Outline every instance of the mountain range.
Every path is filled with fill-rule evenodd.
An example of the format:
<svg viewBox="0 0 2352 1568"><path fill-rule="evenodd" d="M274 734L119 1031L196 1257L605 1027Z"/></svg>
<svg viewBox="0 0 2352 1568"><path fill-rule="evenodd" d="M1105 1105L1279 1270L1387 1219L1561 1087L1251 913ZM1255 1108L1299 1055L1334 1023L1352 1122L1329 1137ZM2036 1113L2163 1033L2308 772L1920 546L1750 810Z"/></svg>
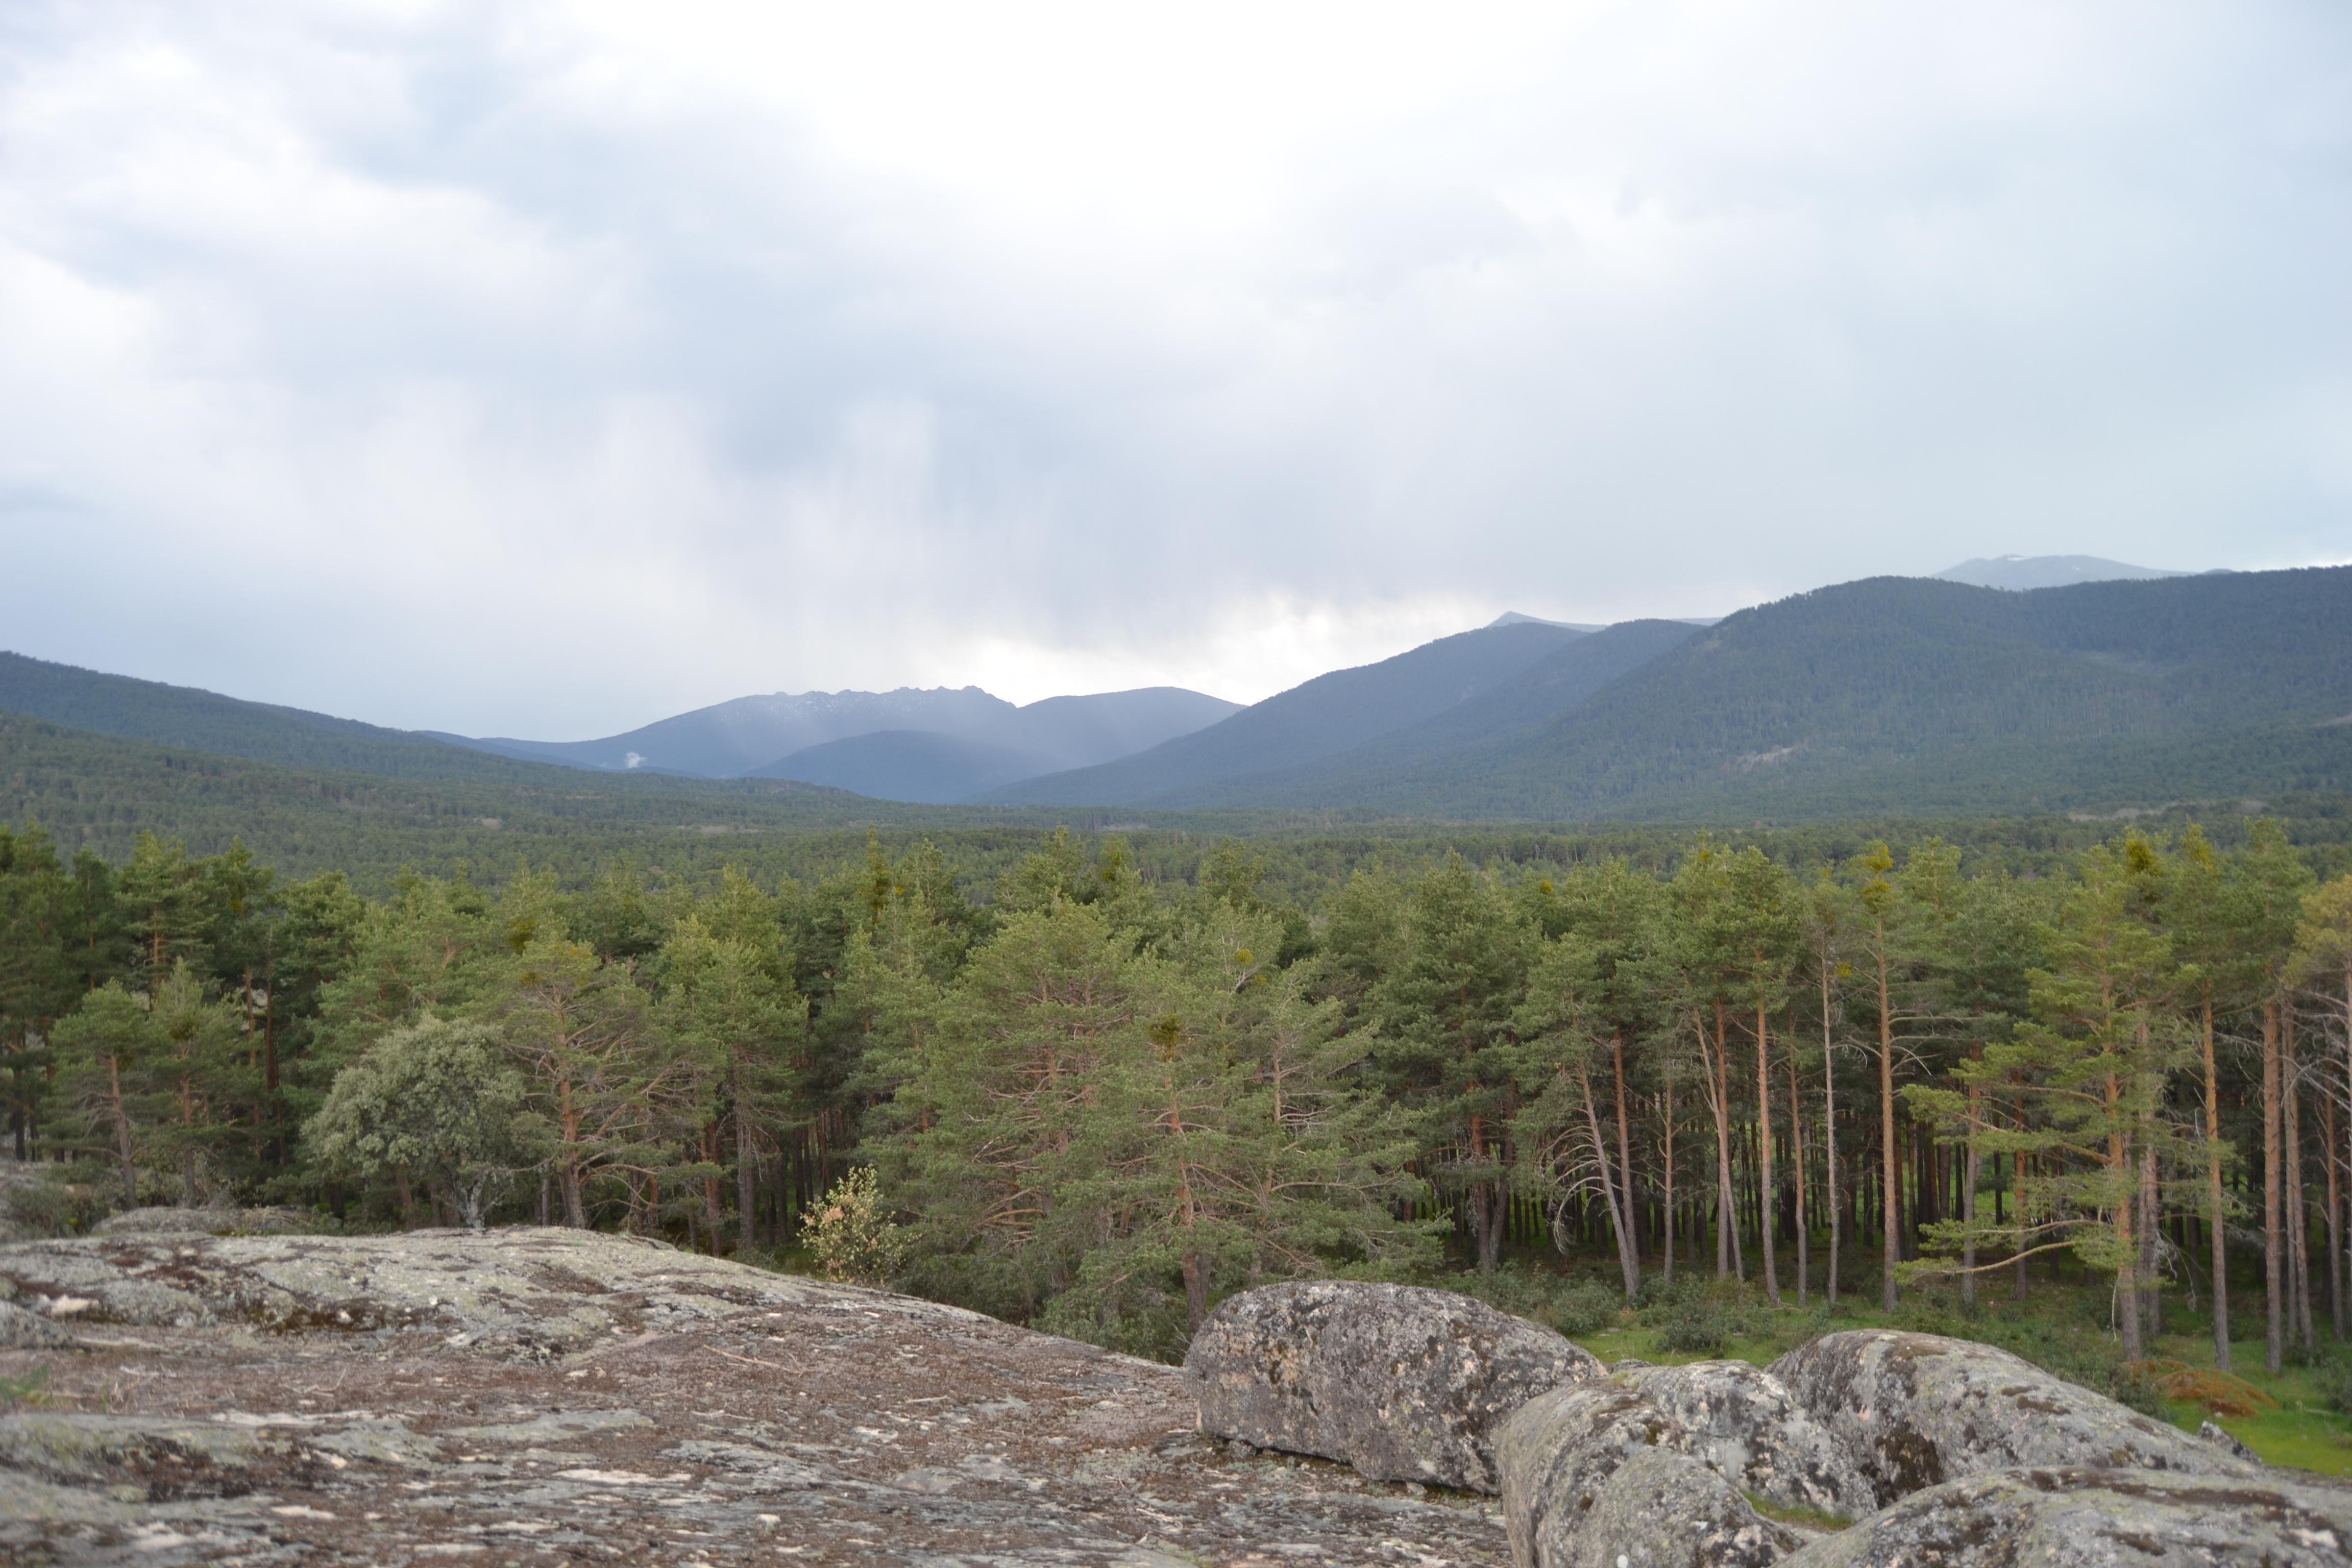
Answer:
<svg viewBox="0 0 2352 1568"><path fill-rule="evenodd" d="M1708 622L1635 620L1593 629L1517 616L1365 666L1322 675L1245 709L1172 688L1013 705L974 689L744 698L595 742L478 742L392 729L0 654L0 710L65 729L21 728L15 797L0 793L0 816L79 811L103 797L114 824L184 808L172 755L245 758L236 798L268 799L267 769L308 770L284 786L324 800L369 792L323 776L463 782L462 808L415 796L418 820L457 810L485 820L614 811L632 820L699 820L785 789L800 819L856 812L858 796L919 803L965 801L999 813L1265 811L1462 820L1696 820L2096 810L2352 789L2352 569L2145 576L2018 591L1930 578L1874 578L1815 590ZM74 773L133 743L121 765L140 781L130 805Z"/></svg>
<svg viewBox="0 0 2352 1568"><path fill-rule="evenodd" d="M2150 568L2085 555L2022 556L2011 554L1969 560L1935 574L1937 579L2014 591L2025 591L2093 582L2125 580L2149 580L2189 574Z"/></svg>
<svg viewBox="0 0 2352 1568"><path fill-rule="evenodd" d="M516 758L603 771L666 773L709 778L772 777L829 784L906 801L946 804L1018 779L1094 765L1143 750L1233 714L1241 705L1184 689L1162 687L1095 695L1054 697L1020 707L969 685L961 689L789 693L746 697L690 711L617 735L583 742L541 742L427 732L446 743Z"/></svg>

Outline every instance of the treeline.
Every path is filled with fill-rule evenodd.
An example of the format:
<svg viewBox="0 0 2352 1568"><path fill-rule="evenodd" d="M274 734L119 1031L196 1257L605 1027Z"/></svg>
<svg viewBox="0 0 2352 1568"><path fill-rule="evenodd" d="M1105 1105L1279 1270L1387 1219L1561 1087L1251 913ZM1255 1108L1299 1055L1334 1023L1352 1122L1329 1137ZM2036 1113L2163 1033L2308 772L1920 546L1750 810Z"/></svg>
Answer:
<svg viewBox="0 0 2352 1568"><path fill-rule="evenodd" d="M1284 1274L1495 1267L1513 1251L1608 1257L1627 1296L1677 1270L1757 1279L1771 1300L1851 1289L1861 1268L1887 1306L1922 1272L2019 1295L2062 1265L2112 1282L2127 1355L2161 1325L2168 1289L2209 1303L2226 1366L2232 1273L2263 1288L2271 1355L2352 1330L2346 1225L2352 1222L2352 876L2324 881L2275 824L2256 822L2234 846L2131 833L2030 875L1933 838L1798 857L1698 838L1577 859L1360 863L1310 900L1284 896L1261 849L1228 841L1181 861L1058 833L979 880L925 842L803 879L728 873L698 887L619 872L569 889L541 872L490 888L419 876L368 900L336 872L282 881L240 849L204 858L150 836L120 866L0 829L0 1051L15 1153L51 1163L53 1224L129 1203L296 1202L358 1225L525 1219L624 1227L751 1255L792 1246L806 1207L853 1163L877 1172L910 1287L1109 1344L1164 1354L1223 1292Z"/></svg>

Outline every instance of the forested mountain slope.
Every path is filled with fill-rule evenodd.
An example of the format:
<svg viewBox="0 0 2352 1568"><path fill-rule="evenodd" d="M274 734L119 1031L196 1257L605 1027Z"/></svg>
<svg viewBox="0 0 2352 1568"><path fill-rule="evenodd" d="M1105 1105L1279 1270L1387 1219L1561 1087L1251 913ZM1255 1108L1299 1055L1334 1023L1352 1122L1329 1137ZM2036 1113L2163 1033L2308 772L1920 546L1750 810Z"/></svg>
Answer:
<svg viewBox="0 0 2352 1568"><path fill-rule="evenodd" d="M445 743L437 739L291 708L244 700L197 689L149 681L0 652L0 712L21 714L79 731L298 767L362 772L397 778L512 780L520 774L509 761Z"/></svg>
<svg viewBox="0 0 2352 1568"><path fill-rule="evenodd" d="M237 840L293 873L343 868L368 887L386 887L404 868L506 870L525 862L574 875L623 863L675 869L759 858L766 845L793 836L829 830L860 837L866 827L938 820L934 809L887 804L804 784L767 781L715 782L633 774L607 777L547 765L479 758L509 776L441 779L390 777L361 770L308 769L70 730L17 714L0 712L0 825L38 820L68 851L81 847L120 859L143 830L184 840L195 854L219 853Z"/></svg>
<svg viewBox="0 0 2352 1568"><path fill-rule="evenodd" d="M2187 795L2352 785L2352 571L2350 567L2083 584L2020 594L1928 580L1882 578L1833 586L1738 614L1612 685L1538 733L1454 753L1388 777L1354 780L1355 804L1394 811L1469 817L1685 816L1727 811L1811 816L1877 809L2025 811L2147 803Z"/></svg>
<svg viewBox="0 0 2352 1568"><path fill-rule="evenodd" d="M1383 661L1321 675L1205 728L1113 763L1031 780L984 797L996 802L1052 805L1130 805L1234 779L1263 774L1344 752L1379 736L1421 721L1478 695L1585 634L1568 627L1525 620L1444 637Z"/></svg>
<svg viewBox="0 0 2352 1568"><path fill-rule="evenodd" d="M1378 784L1463 751L1540 727L1700 632L1685 621L1640 620L1604 627L1564 644L1533 665L1423 721L1339 755L1297 768L1170 793L1169 798L1196 807L1244 803L1287 807L1348 808L1374 794Z"/></svg>

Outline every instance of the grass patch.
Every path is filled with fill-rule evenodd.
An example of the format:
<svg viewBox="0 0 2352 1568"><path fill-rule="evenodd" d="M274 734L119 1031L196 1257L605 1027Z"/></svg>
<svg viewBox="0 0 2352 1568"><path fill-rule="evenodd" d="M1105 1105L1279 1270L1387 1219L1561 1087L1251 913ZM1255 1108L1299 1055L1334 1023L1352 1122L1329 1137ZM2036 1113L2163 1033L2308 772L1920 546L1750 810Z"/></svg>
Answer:
<svg viewBox="0 0 2352 1568"><path fill-rule="evenodd" d="M46 1403L50 1364L44 1362L29 1373L16 1377L0 1376L0 1409L16 1405L37 1405Z"/></svg>
<svg viewBox="0 0 2352 1568"><path fill-rule="evenodd" d="M1748 1490L1744 1494L1754 1510L1762 1517L1803 1529L1824 1532L1836 1532L1850 1527L1853 1521L1841 1515L1803 1506L1783 1503Z"/></svg>

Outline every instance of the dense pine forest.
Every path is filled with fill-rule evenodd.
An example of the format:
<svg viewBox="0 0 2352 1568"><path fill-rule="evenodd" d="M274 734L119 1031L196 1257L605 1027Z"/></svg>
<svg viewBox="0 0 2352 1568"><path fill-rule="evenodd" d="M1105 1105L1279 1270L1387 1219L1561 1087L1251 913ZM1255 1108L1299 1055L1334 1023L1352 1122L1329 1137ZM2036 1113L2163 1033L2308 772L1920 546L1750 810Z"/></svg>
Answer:
<svg viewBox="0 0 2352 1568"><path fill-rule="evenodd" d="M1491 1294L1565 1278L1604 1311L1714 1280L1742 1280L1769 1307L2021 1302L2056 1284L2096 1287L2127 1363L2188 1309L2211 1325L2217 1367L2257 1329L2273 1368L2352 1331L2352 879L2336 857L2260 819L2062 844L1632 835L1614 842L1262 844L1030 835L1024 848L870 841L810 874L409 876L371 899L338 870L282 879L239 847L203 858L150 835L121 861L58 850L39 826L0 832L0 1045L19 1230L73 1232L130 1205L291 1205L348 1227L530 1222L621 1228L764 1262L816 1261L1101 1343L1167 1356L1224 1292L1299 1273L1438 1277Z"/></svg>

